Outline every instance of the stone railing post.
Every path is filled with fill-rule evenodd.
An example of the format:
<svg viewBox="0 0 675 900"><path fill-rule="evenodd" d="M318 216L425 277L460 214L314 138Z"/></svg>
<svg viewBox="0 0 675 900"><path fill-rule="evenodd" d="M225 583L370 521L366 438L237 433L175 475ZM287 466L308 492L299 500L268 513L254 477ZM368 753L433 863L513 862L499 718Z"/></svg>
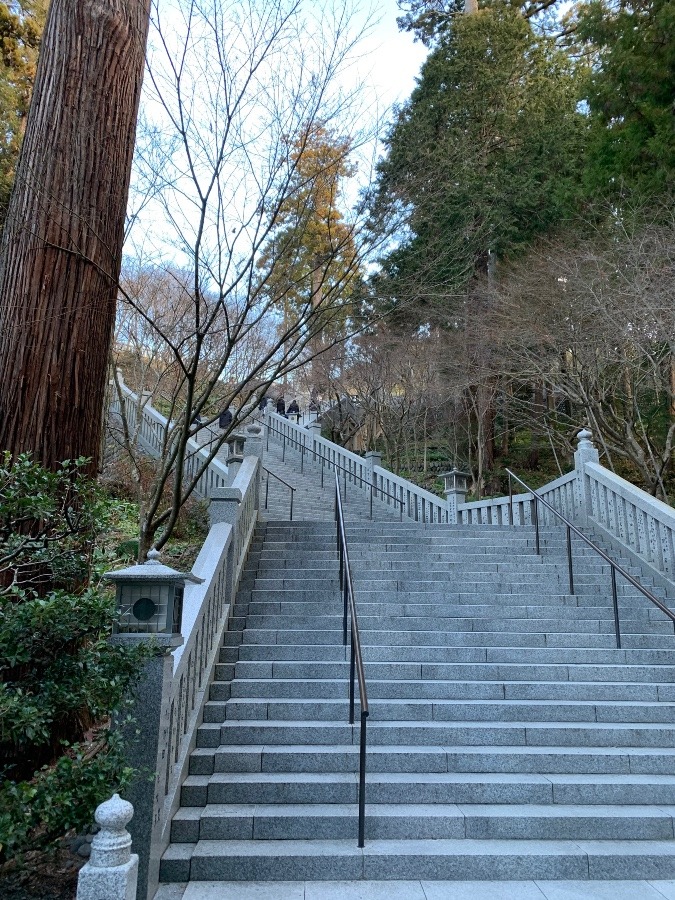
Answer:
<svg viewBox="0 0 675 900"><path fill-rule="evenodd" d="M585 427L577 435L578 444L574 455L576 479L575 494L578 517L580 521L585 523L592 512L592 501L590 493L590 483L585 471L585 464L589 462L599 463L599 454L592 441L592 433Z"/></svg>
<svg viewBox="0 0 675 900"><path fill-rule="evenodd" d="M244 450L245 456L254 456L258 459L259 463L257 470L255 488L255 508L260 510L260 489L262 473L262 463L264 444L263 436L264 436L263 428L257 423L246 425L245 434Z"/></svg>
<svg viewBox="0 0 675 900"><path fill-rule="evenodd" d="M316 438L321 436L321 424L317 419L307 424L306 429L309 434L309 441L307 444L308 449L311 449L313 455L313 459L316 459Z"/></svg>
<svg viewBox="0 0 675 900"><path fill-rule="evenodd" d="M215 488L210 498L209 511L210 525L225 523L231 525L235 524L243 497L242 492L239 488L231 487Z"/></svg>
<svg viewBox="0 0 675 900"><path fill-rule="evenodd" d="M228 524L234 527L238 518L243 497L242 492L239 488L231 487L215 488L211 496L208 511L211 526L220 523ZM225 583L226 597L232 598L233 594L235 577L234 542L232 542L228 552L225 576Z"/></svg>
<svg viewBox="0 0 675 900"><path fill-rule="evenodd" d="M132 837L126 829L134 814L133 805L115 793L111 799L99 805L95 812L95 819L101 830L92 839L90 859L79 872L76 900L136 900L139 862L139 856L131 853Z"/></svg>
<svg viewBox="0 0 675 900"><path fill-rule="evenodd" d="M372 486L372 490L376 492L376 480L375 467L381 467L382 463L382 454L378 451L367 451L365 454L365 458L368 463L370 474L370 482Z"/></svg>

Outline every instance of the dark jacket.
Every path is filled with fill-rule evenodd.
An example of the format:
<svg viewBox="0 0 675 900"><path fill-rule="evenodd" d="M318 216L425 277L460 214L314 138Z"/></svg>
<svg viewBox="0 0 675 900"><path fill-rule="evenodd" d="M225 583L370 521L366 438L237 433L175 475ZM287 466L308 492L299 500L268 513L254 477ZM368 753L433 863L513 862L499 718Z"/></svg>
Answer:
<svg viewBox="0 0 675 900"><path fill-rule="evenodd" d="M219 417L219 426L222 430L226 428L232 423L233 417L232 413L228 407L227 409L222 412Z"/></svg>
<svg viewBox="0 0 675 900"><path fill-rule="evenodd" d="M278 398L276 405L276 409L277 413L281 415L285 415L286 410L285 406L285 402L283 398Z"/></svg>
<svg viewBox="0 0 675 900"><path fill-rule="evenodd" d="M297 401L293 400L295 401L292 401L288 408L287 412L290 414L299 414L300 410Z"/></svg>

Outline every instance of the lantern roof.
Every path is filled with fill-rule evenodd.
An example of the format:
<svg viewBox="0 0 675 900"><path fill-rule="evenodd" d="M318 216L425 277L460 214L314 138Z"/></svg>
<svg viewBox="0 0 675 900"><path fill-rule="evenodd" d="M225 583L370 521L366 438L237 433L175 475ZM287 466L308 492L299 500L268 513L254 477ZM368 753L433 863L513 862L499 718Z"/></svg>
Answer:
<svg viewBox="0 0 675 900"><path fill-rule="evenodd" d="M159 562L159 552L154 548L147 552L147 559L145 563L137 564L118 570L106 573L104 577L111 582L134 581L152 581L170 583L185 583L201 584L205 580L190 573L182 573Z"/></svg>

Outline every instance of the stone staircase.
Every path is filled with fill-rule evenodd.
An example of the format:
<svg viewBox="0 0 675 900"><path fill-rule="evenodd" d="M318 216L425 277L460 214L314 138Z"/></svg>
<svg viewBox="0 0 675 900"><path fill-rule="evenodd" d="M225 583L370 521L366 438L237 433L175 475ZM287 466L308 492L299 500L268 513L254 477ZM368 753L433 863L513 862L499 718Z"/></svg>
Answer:
<svg viewBox="0 0 675 900"><path fill-rule="evenodd" d="M299 451L290 444L284 449L281 443L270 440L263 451L262 465L270 472L278 476L295 488L293 517L294 521L334 521L335 472L326 466L322 478L320 462L313 460L311 452L305 452L301 468ZM261 508L267 496L267 508L260 511L261 520L288 520L290 506L290 490L277 479L264 472L261 490ZM369 493L351 477L340 477L341 492L346 521L370 520L371 511ZM372 520L400 521L399 507L393 502L389 505L375 496L372 505Z"/></svg>
<svg viewBox="0 0 675 900"><path fill-rule="evenodd" d="M535 555L533 529L420 525L395 520L370 522L355 500L348 532L371 710L368 726L366 847L357 849L358 725L347 725L348 651L343 646L334 523L316 521L320 505L333 509L315 494L312 521L268 521L258 526L208 702L160 873L163 882L442 879L675 879L675 635L658 610L628 586L619 586L623 650L615 650L608 567L587 548L574 546L576 595L568 595L564 530L548 528L542 532L542 556Z"/></svg>

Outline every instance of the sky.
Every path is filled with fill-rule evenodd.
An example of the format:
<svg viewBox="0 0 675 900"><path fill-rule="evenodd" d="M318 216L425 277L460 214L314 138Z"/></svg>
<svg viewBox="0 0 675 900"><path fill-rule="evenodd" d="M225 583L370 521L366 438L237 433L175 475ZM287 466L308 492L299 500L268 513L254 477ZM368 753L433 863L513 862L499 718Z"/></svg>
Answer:
<svg viewBox="0 0 675 900"><path fill-rule="evenodd" d="M399 31L396 21L401 12L398 8L395 0L374 0L376 23L362 45L364 56L358 67L364 81L372 87L379 98L383 106L390 106L393 102L405 100L409 96L415 85L415 77L418 73L428 51L420 42L415 43L411 34Z"/></svg>

